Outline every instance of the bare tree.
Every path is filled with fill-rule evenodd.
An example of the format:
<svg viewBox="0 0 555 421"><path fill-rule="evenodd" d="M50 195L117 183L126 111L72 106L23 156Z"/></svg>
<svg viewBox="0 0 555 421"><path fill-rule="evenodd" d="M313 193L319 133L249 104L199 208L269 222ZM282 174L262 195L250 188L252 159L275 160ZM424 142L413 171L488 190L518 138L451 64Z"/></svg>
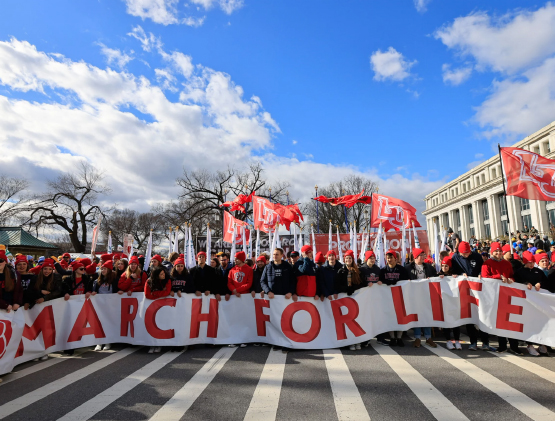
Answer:
<svg viewBox="0 0 555 421"><path fill-rule="evenodd" d="M21 195L29 186L29 182L25 179L21 178L9 177L5 175L0 175L0 225L4 225L19 213L22 211L22 206L27 199Z"/></svg>
<svg viewBox="0 0 555 421"><path fill-rule="evenodd" d="M132 234L138 250L146 249L151 229L153 230L153 246L158 246L164 237L163 230L164 230L162 217L152 212L142 213L129 209L122 210L116 209L106 216L105 222L102 225L102 231L106 239L110 230L111 232L113 245L123 244L123 239L125 234Z"/></svg>
<svg viewBox="0 0 555 421"><path fill-rule="evenodd" d="M317 218L319 222L319 229L321 233L329 233L329 221L331 220L334 231L336 224L339 228L340 232L346 232L345 216L347 215L347 220L349 224L356 222L357 230L360 231L366 228L367 220L370 224L370 206L363 204L355 204L351 209L345 209L343 205L335 206L325 203L316 203L314 200L312 204L304 208L305 214L305 221L308 223L313 223L316 232ZM375 182L368 178L354 175L350 175L339 181L332 183L325 187L318 189L318 195L322 195L328 197L336 197L357 194L364 190L364 194L369 196L373 193L377 192L378 186Z"/></svg>
<svg viewBox="0 0 555 421"><path fill-rule="evenodd" d="M45 226L60 228L68 234L75 252L83 253L86 248L88 229L96 224L102 211L98 203L100 197L110 193L110 189L102 183L103 179L103 174L83 160L73 173L66 173L59 176L56 180L47 182L48 189L46 193L35 196L27 207L28 216L24 224L34 227Z"/></svg>
<svg viewBox="0 0 555 421"><path fill-rule="evenodd" d="M278 183L271 185L265 180L263 167L259 162L249 165L248 170L244 171L229 167L222 171L211 172L207 170L191 171L184 170L183 176L177 179L177 183L182 189L178 202L157 208L157 213L162 214L165 220L172 225L179 225L185 221L190 221L194 224L192 228L195 234L203 234L206 230L206 223L210 223L215 231L215 235L221 235L223 214L224 209L219 206L226 201L232 200L237 196L241 194L249 195L254 192L258 196L270 199L274 202L285 204L287 200L288 183ZM245 213L241 212L235 212L235 217L242 220L252 220L252 206L247 204Z"/></svg>

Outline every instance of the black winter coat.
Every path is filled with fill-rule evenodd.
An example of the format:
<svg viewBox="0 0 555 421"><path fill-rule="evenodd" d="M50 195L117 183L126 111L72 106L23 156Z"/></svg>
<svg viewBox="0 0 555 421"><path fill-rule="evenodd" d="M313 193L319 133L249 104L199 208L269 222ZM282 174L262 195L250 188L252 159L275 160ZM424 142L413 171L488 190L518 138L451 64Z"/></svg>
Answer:
<svg viewBox="0 0 555 421"><path fill-rule="evenodd" d="M353 284L349 285L348 280L349 269L344 265L337 273L335 279L335 290L339 293L343 292L349 294L347 295L352 295L355 291L368 285L361 279L359 284ZM359 277L363 277L359 270Z"/></svg>

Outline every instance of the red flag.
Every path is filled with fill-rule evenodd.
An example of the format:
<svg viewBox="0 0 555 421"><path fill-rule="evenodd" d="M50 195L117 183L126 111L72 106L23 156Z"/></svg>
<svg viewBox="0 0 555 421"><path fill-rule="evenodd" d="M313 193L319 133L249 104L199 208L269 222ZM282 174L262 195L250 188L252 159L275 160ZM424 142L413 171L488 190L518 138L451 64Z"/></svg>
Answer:
<svg viewBox="0 0 555 421"><path fill-rule="evenodd" d="M510 147L501 148L502 167L506 183L506 194L522 198L534 200L551 201L555 200L555 160L551 160L529 151L523 149Z"/></svg>
<svg viewBox="0 0 555 421"><path fill-rule="evenodd" d="M416 215L416 209L408 203L398 199L378 194L372 194L372 206L371 227L379 227L381 221L383 227L386 231L392 228L397 231L402 228L404 214L404 222L406 228L412 227L412 221L415 227L420 227Z"/></svg>
<svg viewBox="0 0 555 421"><path fill-rule="evenodd" d="M224 210L224 242L232 243L233 239L233 225L236 224L236 238L235 240L238 245L242 244L242 230L245 229L245 240L248 244L250 234L250 230L245 228L248 224L244 221L235 218L228 212Z"/></svg>
<svg viewBox="0 0 555 421"><path fill-rule="evenodd" d="M347 195L335 198L330 198L323 196L319 196L312 199L324 203L329 203L333 206L343 205L346 207L350 208L357 203L371 204L372 198L369 196L363 196L364 190L358 194L352 195Z"/></svg>
<svg viewBox="0 0 555 421"><path fill-rule="evenodd" d="M229 211L234 211L239 210L245 213L245 209L242 205L249 202L252 202L253 193L251 193L251 194L247 196L243 194L238 195L233 201L227 201L220 205L220 207L231 207Z"/></svg>

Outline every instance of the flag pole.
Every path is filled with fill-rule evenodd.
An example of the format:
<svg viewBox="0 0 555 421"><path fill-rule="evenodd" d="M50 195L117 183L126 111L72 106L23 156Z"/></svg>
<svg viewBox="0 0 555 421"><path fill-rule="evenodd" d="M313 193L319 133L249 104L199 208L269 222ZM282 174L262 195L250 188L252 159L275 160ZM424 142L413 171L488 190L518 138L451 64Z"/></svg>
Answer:
<svg viewBox="0 0 555 421"><path fill-rule="evenodd" d="M319 234L319 202L320 201L316 200L317 209L317 231ZM318 187L319 186L315 185L315 197L318 197L318 192L317 194L318 188Z"/></svg>
<svg viewBox="0 0 555 421"><path fill-rule="evenodd" d="M509 212L507 200L506 198L507 196L505 181L505 174L502 157L501 152L501 147L499 143L498 142L498 146L500 162L502 173L502 180L504 193L505 205L507 209L507 225L509 230L508 237L511 253L513 253L513 246L511 238L511 228Z"/></svg>

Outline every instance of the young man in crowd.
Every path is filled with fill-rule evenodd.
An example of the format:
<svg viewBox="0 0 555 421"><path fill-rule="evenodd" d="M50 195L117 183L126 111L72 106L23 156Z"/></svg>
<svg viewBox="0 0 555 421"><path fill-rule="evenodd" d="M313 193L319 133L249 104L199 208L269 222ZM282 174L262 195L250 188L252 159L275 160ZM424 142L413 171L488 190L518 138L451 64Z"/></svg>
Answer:
<svg viewBox="0 0 555 421"><path fill-rule="evenodd" d="M297 261L294 266L295 274L297 278L296 284L296 292L298 296L316 297L317 293L316 278L316 274L315 270L316 266L313 260L313 251L311 245L304 245L301 249L302 258Z"/></svg>
<svg viewBox="0 0 555 421"><path fill-rule="evenodd" d="M426 255L422 249L414 248L413 253L414 261L405 266L408 272L410 280L426 279L437 276L437 272L433 266L424 262ZM436 348L437 346L433 341L431 337L431 327L414 327L414 333L415 339L413 346L417 348L421 346L421 339L422 331L423 329L426 342L430 347Z"/></svg>
<svg viewBox="0 0 555 421"><path fill-rule="evenodd" d="M247 293L250 291L253 281L253 269L245 263L246 255L244 251L240 251L235 254L235 265L229 272L227 283L227 287L230 292L240 298L242 294ZM243 348L247 346L245 343L241 343L239 347ZM238 345L230 344L229 347L235 347Z"/></svg>
<svg viewBox="0 0 555 421"><path fill-rule="evenodd" d="M336 274L343 265L337 260L335 251L329 250L326 254L327 261L321 266L316 269L316 279L318 288L318 292L322 301L326 298L330 300L338 298L334 283Z"/></svg>
<svg viewBox="0 0 555 421"><path fill-rule="evenodd" d="M264 292L260 283L260 281L263 272L266 265L266 258L264 255L260 255L256 260L256 265L253 271L253 282L251 288L251 294L254 299L257 293L259 294L262 299L264 296Z"/></svg>
<svg viewBox="0 0 555 421"><path fill-rule="evenodd" d="M273 260L268 264L266 266L261 277L260 282L262 288L265 294L267 294L269 299L273 299L275 295L283 295L287 299L293 299L293 301L297 301L296 289L296 279L293 267L285 260L283 260L284 252L282 248L275 248L273 252ZM282 347L274 346L273 350L278 350ZM287 348L283 348L283 352L287 352Z"/></svg>
<svg viewBox="0 0 555 421"><path fill-rule="evenodd" d="M387 263L385 267L380 270L379 280L384 284L389 285L395 285L398 281L407 280L409 279L409 274L405 268L397 263L397 256L396 252L392 250L388 250L386 253L386 259ZM390 346L396 346L405 347L402 338L403 331L394 331L389 333L391 338Z"/></svg>

